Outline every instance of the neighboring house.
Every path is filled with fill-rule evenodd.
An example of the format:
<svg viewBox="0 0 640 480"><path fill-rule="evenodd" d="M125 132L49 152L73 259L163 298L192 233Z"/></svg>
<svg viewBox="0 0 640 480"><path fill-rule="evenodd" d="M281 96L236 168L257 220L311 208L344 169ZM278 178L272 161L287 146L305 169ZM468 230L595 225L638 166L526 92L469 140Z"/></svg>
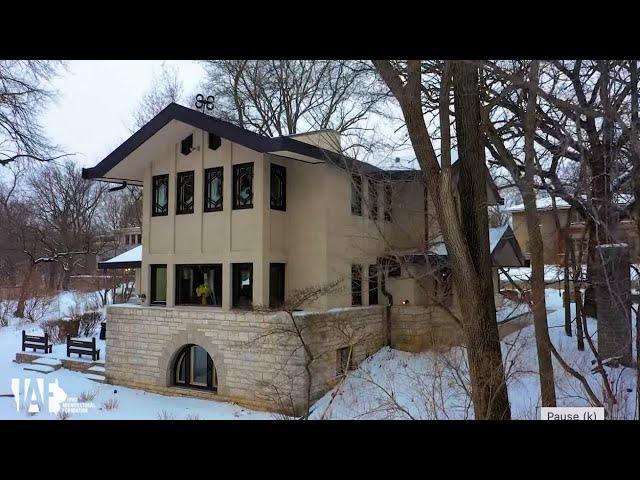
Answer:
<svg viewBox="0 0 640 480"><path fill-rule="evenodd" d="M339 133L327 130L286 137L268 138L182 106L171 104L93 168L83 170L83 178L144 186L142 242L138 292L147 295L143 306L109 306L106 372L109 381L170 393L231 399L255 406L296 411L302 406L304 394L304 350L282 332L292 332L289 316L273 311L301 291L340 286L299 306L295 315L314 356L312 395L315 399L330 388L338 374L390 342L399 349L419 350L429 345L433 326L447 325L447 333L456 329L439 309L456 303L446 265L446 253L438 243L439 231L418 171L386 171L341 155ZM509 227L490 231L494 265L522 266L524 261ZM487 183L488 204L501 202L492 180ZM282 389L288 386L291 405L282 405Z"/></svg>
<svg viewBox="0 0 640 480"><path fill-rule="evenodd" d="M565 243L562 231L557 228L557 221L562 229L566 226L569 213L571 211L571 217L569 223L569 229L570 237L576 241L581 239L585 240L584 248L586 249L586 224L575 209L570 209L569 204L560 198L556 198L556 206L557 220L553 210L552 201L550 197L537 198L537 209L539 214L545 264L556 265L562 265L564 261ZM511 213L513 230L518 241L521 246L526 257L530 258L529 239L523 203L507 207L506 211ZM640 261L640 244L637 227L633 220L623 217L620 222L620 226L616 240L629 245L632 262ZM619 207L626 207L633 199L628 195L619 195L616 199Z"/></svg>
<svg viewBox="0 0 640 480"><path fill-rule="evenodd" d="M140 226L135 227L129 227L116 229L106 234L98 236L98 251L100 252L98 256L98 262L102 262L108 259L121 254L133 248L142 244L142 231Z"/></svg>

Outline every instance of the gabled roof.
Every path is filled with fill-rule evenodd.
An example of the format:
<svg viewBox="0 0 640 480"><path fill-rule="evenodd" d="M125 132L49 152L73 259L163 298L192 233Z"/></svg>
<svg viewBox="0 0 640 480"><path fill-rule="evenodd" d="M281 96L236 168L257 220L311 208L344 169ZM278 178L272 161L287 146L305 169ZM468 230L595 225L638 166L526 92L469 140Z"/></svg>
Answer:
<svg viewBox="0 0 640 480"><path fill-rule="evenodd" d="M230 123L175 103L171 103L94 167L81 170L84 179L102 179L114 167L142 145L167 124L173 120L178 121L213 134L261 153L274 153L287 152L305 156L322 161L328 161L338 166L367 174L382 173L382 170L370 164L356 160L334 152L285 136L270 138L245 129ZM122 179L113 179L118 182Z"/></svg>

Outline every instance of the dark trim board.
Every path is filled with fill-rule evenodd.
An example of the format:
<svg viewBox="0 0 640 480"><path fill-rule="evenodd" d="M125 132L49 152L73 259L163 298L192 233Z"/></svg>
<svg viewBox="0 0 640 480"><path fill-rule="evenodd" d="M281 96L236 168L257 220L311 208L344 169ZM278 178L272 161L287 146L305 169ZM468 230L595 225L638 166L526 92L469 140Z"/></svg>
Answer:
<svg viewBox="0 0 640 480"><path fill-rule="evenodd" d="M141 261L133 261L129 262L98 262L98 269L112 269L137 268L141 268Z"/></svg>

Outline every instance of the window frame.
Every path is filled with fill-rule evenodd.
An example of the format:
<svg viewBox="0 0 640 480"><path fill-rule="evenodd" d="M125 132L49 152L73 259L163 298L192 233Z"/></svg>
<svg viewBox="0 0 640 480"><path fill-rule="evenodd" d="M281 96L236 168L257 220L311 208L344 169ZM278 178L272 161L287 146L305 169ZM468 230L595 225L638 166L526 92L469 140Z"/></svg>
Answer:
<svg viewBox="0 0 640 480"><path fill-rule="evenodd" d="M362 216L362 176L359 174L352 173L350 181L351 193L351 215Z"/></svg>
<svg viewBox="0 0 640 480"><path fill-rule="evenodd" d="M254 206L254 181L255 177L254 162L246 162L248 163L237 164L233 165L232 179L233 183L233 191L232 208L233 210L252 209ZM248 205L240 205L238 202L238 173L241 169L246 167L250 167L251 171L251 203Z"/></svg>
<svg viewBox="0 0 640 480"><path fill-rule="evenodd" d="M374 178L369 178L367 183L368 189L368 217L374 221L378 220L378 199L379 201L378 193L377 182Z"/></svg>
<svg viewBox="0 0 640 480"><path fill-rule="evenodd" d="M188 156L193 150L194 152L194 137L193 133L185 137L182 141L181 139L180 149L180 153L185 156Z"/></svg>
<svg viewBox="0 0 640 480"><path fill-rule="evenodd" d="M224 169L223 165L218 167L208 168L204 170L203 207L204 212L214 212L223 211L224 205ZM217 173L219 171L220 182L221 182L219 206L213 207L209 207L209 202L208 201L210 184L209 179L209 175Z"/></svg>
<svg viewBox="0 0 640 480"><path fill-rule="evenodd" d="M363 306L362 291L362 265L358 264L351 264L351 306ZM356 285L357 284L359 285L359 289L355 289Z"/></svg>
<svg viewBox="0 0 640 480"><path fill-rule="evenodd" d="M179 172L176 175L176 215L182 215L193 214L195 209L195 170ZM191 185L193 193L192 196L192 201L190 209L184 209L184 205L181 205L181 179L191 176Z"/></svg>
<svg viewBox="0 0 640 480"><path fill-rule="evenodd" d="M368 305L379 305L379 281L378 277L379 273L378 266L377 264L371 264L368 268Z"/></svg>
<svg viewBox="0 0 640 480"><path fill-rule="evenodd" d="M272 210L285 211L286 213L286 200L287 178L287 170L285 166L279 165L271 162L270 171L270 207ZM274 205L272 193L272 184L275 172L280 172L280 178L277 173L276 173L276 177L282 184L281 188L282 196L281 201L282 205Z"/></svg>
<svg viewBox="0 0 640 480"><path fill-rule="evenodd" d="M218 385L218 377L214 362L210 354L202 346L195 344L187 344L177 354L173 363L173 385L178 387L212 391L217 393ZM192 350L197 347L200 348L207 354L207 385L192 383L193 370L193 365ZM182 361L184 361L185 369L184 381L179 381L179 367Z"/></svg>
<svg viewBox="0 0 640 480"><path fill-rule="evenodd" d="M222 307L222 297L223 293L222 288L223 263L187 263L185 264L176 264L174 270L175 270L174 297L174 302L176 306L191 306L214 307ZM198 302L192 303L183 302L179 298L179 277L182 272L182 270L190 267L212 267L219 268L219 295L215 304L208 304L204 305Z"/></svg>
<svg viewBox="0 0 640 480"><path fill-rule="evenodd" d="M157 175L152 177L152 196L151 200L152 208L152 217L163 216L168 216L168 209L170 201L169 198L169 174L163 174L161 175ZM157 205L156 198L159 187L161 181L164 181L167 191L165 208L164 211L157 211Z"/></svg>
<svg viewBox="0 0 640 480"><path fill-rule="evenodd" d="M269 308L278 308L282 306L285 301L286 283L286 263L269 263ZM276 269L281 269L282 271L281 286L277 287L282 290L282 299L274 299L273 290L273 271Z"/></svg>
<svg viewBox="0 0 640 480"><path fill-rule="evenodd" d="M232 263L231 273L232 277L231 287L232 285L232 308L241 309L253 309L254 278L253 263L249 262L239 262L237 263ZM239 305L238 303L241 286L241 278L239 273L241 268L245 267L249 265L250 271L251 301L251 305Z"/></svg>
<svg viewBox="0 0 640 480"><path fill-rule="evenodd" d="M166 305L167 300L168 282L168 268L167 264L150 264L150 291L149 300L151 305L159 306ZM164 268L165 272L165 301L159 301L155 299L155 290L154 286L156 282L157 276L157 269Z"/></svg>
<svg viewBox="0 0 640 480"><path fill-rule="evenodd" d="M385 221L392 222L392 205L393 191L393 187L391 182L384 182L384 212L383 216Z"/></svg>

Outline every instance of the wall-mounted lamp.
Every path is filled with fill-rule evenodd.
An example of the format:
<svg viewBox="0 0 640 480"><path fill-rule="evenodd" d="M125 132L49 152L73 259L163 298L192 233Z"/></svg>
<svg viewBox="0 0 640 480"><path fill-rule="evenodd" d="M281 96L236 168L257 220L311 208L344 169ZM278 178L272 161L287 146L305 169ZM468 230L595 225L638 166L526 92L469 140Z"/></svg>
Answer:
<svg viewBox="0 0 640 480"><path fill-rule="evenodd" d="M409 300L408 299L404 299L402 302L402 305L407 305L409 304Z"/></svg>

